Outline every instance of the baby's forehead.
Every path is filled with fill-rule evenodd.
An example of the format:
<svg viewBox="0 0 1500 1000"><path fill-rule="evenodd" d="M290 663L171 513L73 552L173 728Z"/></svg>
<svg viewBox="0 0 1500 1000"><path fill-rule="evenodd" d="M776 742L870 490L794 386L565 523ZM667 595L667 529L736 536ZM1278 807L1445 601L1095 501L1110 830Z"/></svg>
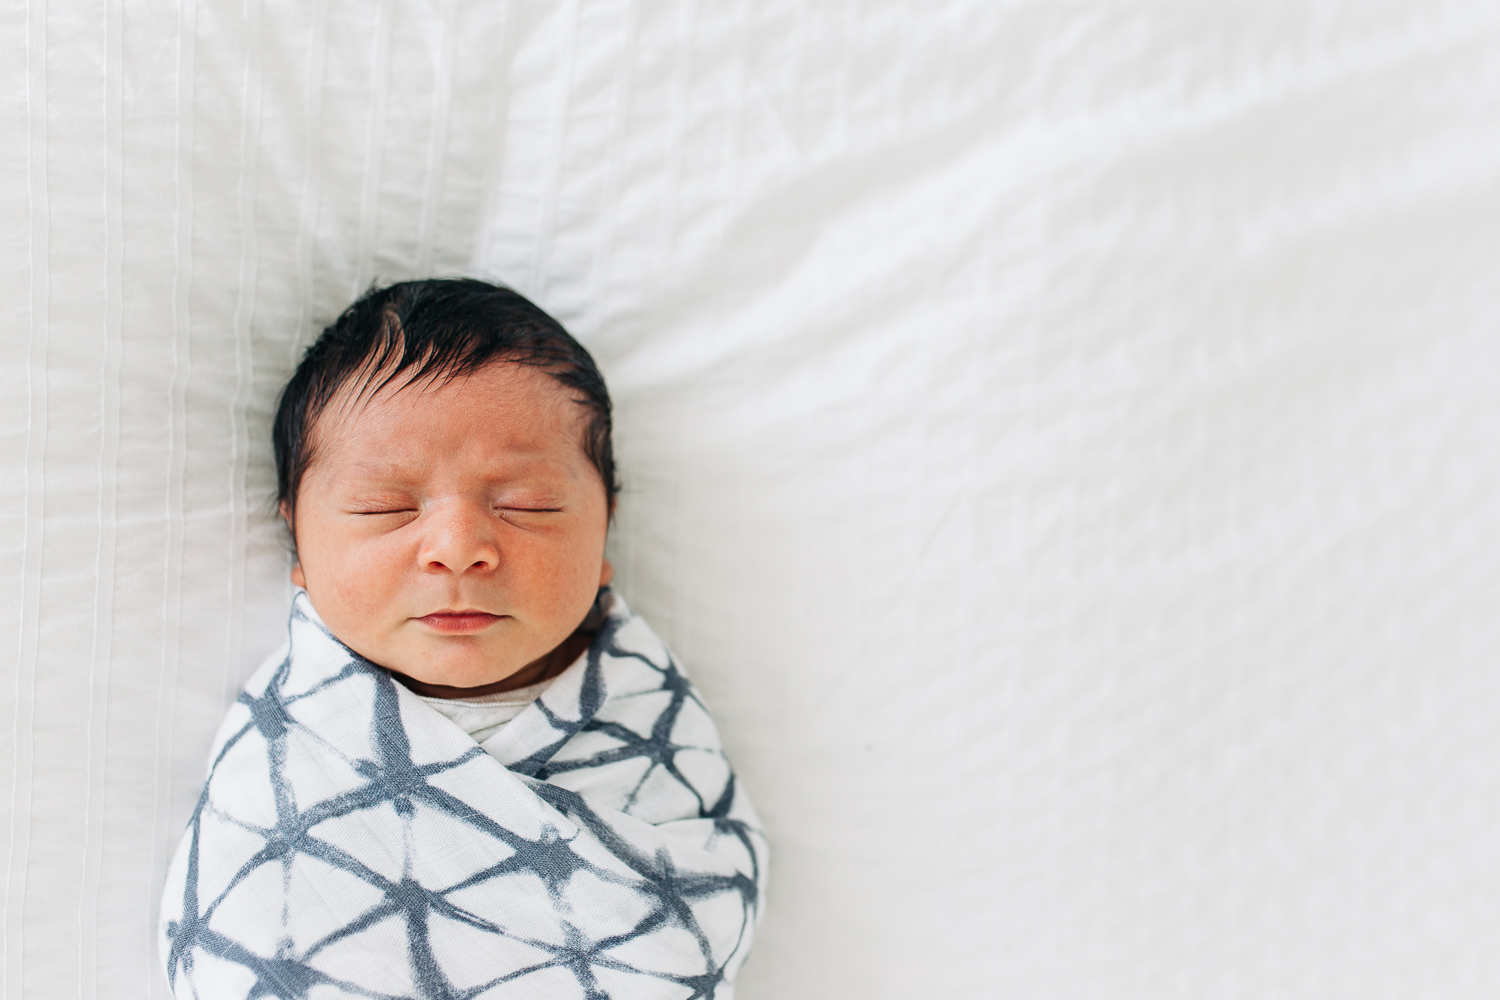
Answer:
<svg viewBox="0 0 1500 1000"><path fill-rule="evenodd" d="M563 448L582 454L588 417L587 404L545 368L508 361L491 362L474 371L371 377L339 387L313 425L314 461L366 450L374 443L402 454L406 445L438 438L450 446L462 441L526 451Z"/></svg>
<svg viewBox="0 0 1500 1000"><path fill-rule="evenodd" d="M450 412L458 400L469 405L477 403L491 407L496 413L524 419L573 421L583 415L583 401L553 373L539 366L513 361L493 360L474 370L413 371L368 375L349 380L332 394L322 416L359 419L373 410L387 412L397 418L409 415L425 416Z"/></svg>

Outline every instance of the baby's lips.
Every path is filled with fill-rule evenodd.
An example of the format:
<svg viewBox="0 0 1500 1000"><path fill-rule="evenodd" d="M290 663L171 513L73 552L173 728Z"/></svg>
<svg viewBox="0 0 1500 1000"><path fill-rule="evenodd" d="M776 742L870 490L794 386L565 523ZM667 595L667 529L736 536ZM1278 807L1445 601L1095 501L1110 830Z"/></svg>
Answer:
<svg viewBox="0 0 1500 1000"><path fill-rule="evenodd" d="M438 631L453 634L464 634L482 631L505 616L479 611L444 611L434 613L415 619Z"/></svg>

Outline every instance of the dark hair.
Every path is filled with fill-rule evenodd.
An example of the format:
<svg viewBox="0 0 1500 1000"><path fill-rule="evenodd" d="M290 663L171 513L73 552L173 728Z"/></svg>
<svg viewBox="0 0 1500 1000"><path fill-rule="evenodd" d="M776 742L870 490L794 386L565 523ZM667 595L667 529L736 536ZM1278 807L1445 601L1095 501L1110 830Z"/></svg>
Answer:
<svg viewBox="0 0 1500 1000"><path fill-rule="evenodd" d="M611 403L605 383L592 357L557 321L516 291L475 279L428 279L372 288L350 306L310 345L280 398L272 430L278 481L278 501L294 512L301 479L312 460L311 429L341 387L357 382L358 394L373 393L405 375L402 386L424 380L446 380L469 375L496 361L539 367L577 394L573 399L590 411L582 442L583 451L599 472L611 509L618 491L611 443Z"/></svg>

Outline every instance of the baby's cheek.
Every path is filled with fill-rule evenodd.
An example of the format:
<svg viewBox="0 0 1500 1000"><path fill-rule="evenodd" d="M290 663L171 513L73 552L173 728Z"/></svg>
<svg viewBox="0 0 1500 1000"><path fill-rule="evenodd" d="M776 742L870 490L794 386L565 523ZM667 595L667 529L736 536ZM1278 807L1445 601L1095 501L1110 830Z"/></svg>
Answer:
<svg viewBox="0 0 1500 1000"><path fill-rule="evenodd" d="M331 546L322 553L311 593L316 608L321 595L332 607L323 615L337 618L339 626L349 636L345 642L376 636L390 624L386 622L398 609L393 606L393 598L400 588L390 561L362 546L343 548Z"/></svg>
<svg viewBox="0 0 1500 1000"><path fill-rule="evenodd" d="M558 612L563 618L569 633L586 616L595 601L599 587L600 569L600 559L574 561L566 567L566 581L561 581L558 590Z"/></svg>
<svg viewBox="0 0 1500 1000"><path fill-rule="evenodd" d="M584 590L580 568L568 552L552 547L539 546L523 554L513 553L515 574L512 585L530 606L534 624L548 632L560 632L563 637L572 629L570 620Z"/></svg>
<svg viewBox="0 0 1500 1000"><path fill-rule="evenodd" d="M398 591L414 567L414 553L410 552L411 546L393 538L359 539L342 546L333 556L332 562L336 565L343 584L351 589L367 593L393 593Z"/></svg>

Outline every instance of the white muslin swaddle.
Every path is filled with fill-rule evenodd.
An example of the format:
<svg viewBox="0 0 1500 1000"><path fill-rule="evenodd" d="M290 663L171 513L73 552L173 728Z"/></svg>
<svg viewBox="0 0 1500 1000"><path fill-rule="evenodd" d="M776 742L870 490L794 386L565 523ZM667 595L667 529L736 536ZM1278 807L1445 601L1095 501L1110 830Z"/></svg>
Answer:
<svg viewBox="0 0 1500 1000"><path fill-rule="evenodd" d="M729 998L760 912L767 847L751 804L729 766L710 715L660 639L611 592L603 596L607 615L588 652L480 746L464 730L333 637L302 592L293 601L287 646L254 674L219 730L203 792L168 875L162 906L161 947L170 985L178 1000L363 997L432 1000Z"/></svg>

